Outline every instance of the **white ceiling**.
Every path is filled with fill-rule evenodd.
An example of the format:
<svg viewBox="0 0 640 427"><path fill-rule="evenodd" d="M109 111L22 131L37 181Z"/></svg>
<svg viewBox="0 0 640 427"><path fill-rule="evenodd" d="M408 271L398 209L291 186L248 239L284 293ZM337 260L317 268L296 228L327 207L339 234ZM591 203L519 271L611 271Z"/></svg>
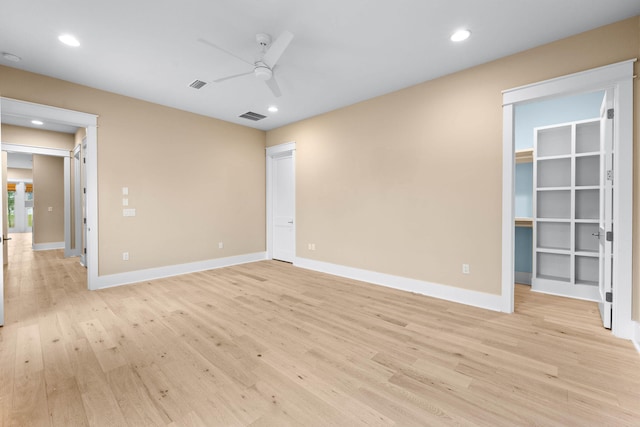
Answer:
<svg viewBox="0 0 640 427"><path fill-rule="evenodd" d="M76 0L0 0L0 51L19 55L23 60L15 63L0 57L1 64L265 130L270 129L393 91L616 21L640 14L640 0L331 0L315 1L289 0L123 0L98 1ZM251 75L219 83L212 83L198 91L187 86L195 79L209 81L250 70L246 64L196 40L204 38L252 61L256 53L255 33L264 32L276 37L286 29L296 36L281 58L275 73L282 91L281 98L275 98L264 84ZM473 35L466 42L455 44L449 40L450 33L459 28L469 28ZM83 44L76 49L63 45L56 38L63 33L73 33ZM253 122L237 117L248 110L269 116L262 121ZM274 103L280 112L270 114L266 108Z"/></svg>
<svg viewBox="0 0 640 427"><path fill-rule="evenodd" d="M32 154L22 153L16 153L9 152L7 155L7 168L28 169L33 169L33 163Z"/></svg>

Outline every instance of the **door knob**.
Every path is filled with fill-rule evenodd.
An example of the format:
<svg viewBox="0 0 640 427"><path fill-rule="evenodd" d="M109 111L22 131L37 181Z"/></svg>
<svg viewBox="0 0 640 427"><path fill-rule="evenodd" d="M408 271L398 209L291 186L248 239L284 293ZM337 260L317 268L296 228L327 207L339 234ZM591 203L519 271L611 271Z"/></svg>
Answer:
<svg viewBox="0 0 640 427"><path fill-rule="evenodd" d="M293 224L293 220L289 220L291 221L288 221L288 224Z"/></svg>
<svg viewBox="0 0 640 427"><path fill-rule="evenodd" d="M600 234L599 232L597 233L592 233L592 236L599 238L600 238Z"/></svg>

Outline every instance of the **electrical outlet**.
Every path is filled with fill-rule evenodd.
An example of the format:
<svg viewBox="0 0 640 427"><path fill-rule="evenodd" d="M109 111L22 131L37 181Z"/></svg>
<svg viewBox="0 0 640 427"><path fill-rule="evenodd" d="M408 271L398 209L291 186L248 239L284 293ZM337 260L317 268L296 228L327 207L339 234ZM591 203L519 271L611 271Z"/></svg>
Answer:
<svg viewBox="0 0 640 427"><path fill-rule="evenodd" d="M314 251L316 250L316 246L315 243L312 243L311 246L311 250Z"/></svg>
<svg viewBox="0 0 640 427"><path fill-rule="evenodd" d="M219 242L218 244L218 248L221 249L225 248L224 247L224 246L223 242Z"/></svg>
<svg viewBox="0 0 640 427"><path fill-rule="evenodd" d="M128 261L129 259L129 254L128 252L124 252L123 251L122 256L123 261Z"/></svg>
<svg viewBox="0 0 640 427"><path fill-rule="evenodd" d="M462 264L462 273L465 274L470 274L470 265L468 264Z"/></svg>
<svg viewBox="0 0 640 427"><path fill-rule="evenodd" d="M53 207L48 207L48 212L52 212L53 211Z"/></svg>
<svg viewBox="0 0 640 427"><path fill-rule="evenodd" d="M124 206L128 206L128 198L123 198L122 201L122 205Z"/></svg>

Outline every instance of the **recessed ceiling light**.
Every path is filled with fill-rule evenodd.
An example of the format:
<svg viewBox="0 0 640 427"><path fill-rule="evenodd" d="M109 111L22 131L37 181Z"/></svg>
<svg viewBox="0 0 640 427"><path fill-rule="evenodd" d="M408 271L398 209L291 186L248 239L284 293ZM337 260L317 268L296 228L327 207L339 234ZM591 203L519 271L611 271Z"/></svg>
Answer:
<svg viewBox="0 0 640 427"><path fill-rule="evenodd" d="M10 61L14 62L18 62L22 59L20 57L14 54L6 52L3 52L2 55L3 58Z"/></svg>
<svg viewBox="0 0 640 427"><path fill-rule="evenodd" d="M69 46L76 47L80 46L80 43L77 38L76 39L73 35L67 34L63 34L58 37L59 41Z"/></svg>
<svg viewBox="0 0 640 427"><path fill-rule="evenodd" d="M278 112L278 107L273 105L268 107L268 111L272 113Z"/></svg>
<svg viewBox="0 0 640 427"><path fill-rule="evenodd" d="M469 38L471 34L472 33L468 30L464 29L456 31L453 35L452 33L451 38L450 36L451 41L458 42L463 41Z"/></svg>
<svg viewBox="0 0 640 427"><path fill-rule="evenodd" d="M31 120L31 123L38 126L41 126L45 123L39 120Z"/></svg>

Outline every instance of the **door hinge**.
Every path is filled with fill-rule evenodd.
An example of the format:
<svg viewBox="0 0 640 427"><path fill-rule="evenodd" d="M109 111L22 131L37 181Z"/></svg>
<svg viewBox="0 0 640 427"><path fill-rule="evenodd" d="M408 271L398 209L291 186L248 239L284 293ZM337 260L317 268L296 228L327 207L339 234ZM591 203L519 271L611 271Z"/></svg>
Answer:
<svg viewBox="0 0 640 427"><path fill-rule="evenodd" d="M613 231L607 231L606 234L606 241L613 242Z"/></svg>
<svg viewBox="0 0 640 427"><path fill-rule="evenodd" d="M86 218L84 218L83 221L84 224L88 223L87 222Z"/></svg>
<svg viewBox="0 0 640 427"><path fill-rule="evenodd" d="M606 175L606 179L610 181L613 181L613 171L611 170L607 170Z"/></svg>
<svg viewBox="0 0 640 427"><path fill-rule="evenodd" d="M613 293L611 292L606 292L605 297L605 301L608 303L612 303L613 301Z"/></svg>
<svg viewBox="0 0 640 427"><path fill-rule="evenodd" d="M84 249L84 254L88 253L87 252L87 250L85 247Z"/></svg>
<svg viewBox="0 0 640 427"><path fill-rule="evenodd" d="M614 117L614 109L612 108L613 109L608 109L607 112L607 118L609 119L613 119Z"/></svg>
<svg viewBox="0 0 640 427"><path fill-rule="evenodd" d="M86 159L87 158L83 157L83 163L86 164Z"/></svg>
<svg viewBox="0 0 640 427"><path fill-rule="evenodd" d="M83 188L83 193L86 194L86 188Z"/></svg>

